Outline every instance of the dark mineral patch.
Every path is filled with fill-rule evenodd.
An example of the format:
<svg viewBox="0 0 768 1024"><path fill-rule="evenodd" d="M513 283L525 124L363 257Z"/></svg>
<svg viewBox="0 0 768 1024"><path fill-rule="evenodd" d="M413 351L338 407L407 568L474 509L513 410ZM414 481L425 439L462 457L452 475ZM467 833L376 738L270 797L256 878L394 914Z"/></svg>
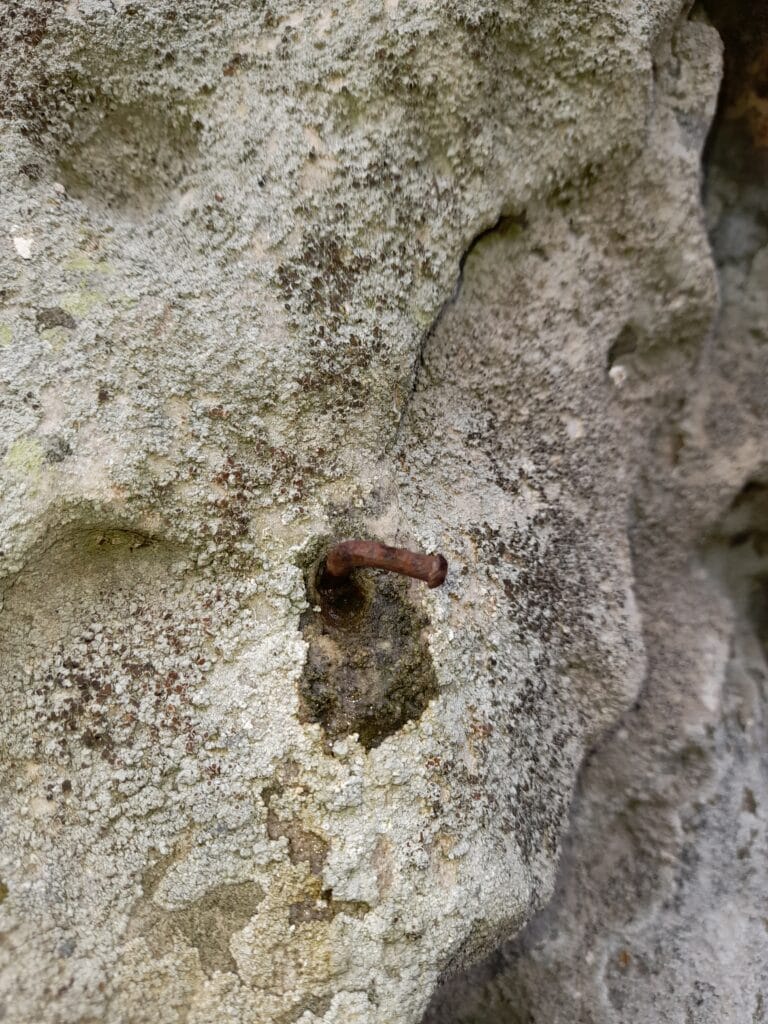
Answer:
<svg viewBox="0 0 768 1024"><path fill-rule="evenodd" d="M75 329L77 325L75 320L67 311L60 307L51 307L37 310L36 315L37 326L39 330L51 329L57 327L63 327L71 330Z"/></svg>
<svg viewBox="0 0 768 1024"><path fill-rule="evenodd" d="M438 690L436 674L424 635L427 620L410 595L420 585L396 576L353 573L342 586L330 587L311 581L309 598L312 608L303 616L302 629L310 648L300 688L303 721L320 722L331 741L356 732L366 750L376 746L411 720L417 720Z"/></svg>

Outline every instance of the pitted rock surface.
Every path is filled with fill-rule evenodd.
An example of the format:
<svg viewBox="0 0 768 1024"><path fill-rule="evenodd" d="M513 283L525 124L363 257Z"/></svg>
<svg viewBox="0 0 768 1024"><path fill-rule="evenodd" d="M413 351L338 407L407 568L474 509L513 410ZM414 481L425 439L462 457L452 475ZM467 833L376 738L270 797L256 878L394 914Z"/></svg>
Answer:
<svg viewBox="0 0 768 1024"><path fill-rule="evenodd" d="M709 16L723 38L725 71L717 117L708 139L702 167L706 219L719 278L720 308L711 332L706 332L665 421L655 429L635 491L630 522L637 597L649 660L638 700L589 754L571 810L571 824L553 900L517 937L468 974L445 982L425 1017L425 1024L520 1024L524 1022L619 1024L629 1021L710 1024L758 1022L766 1018L768 966L766 828L768 765L766 758L766 560L768 527L765 371L768 304L765 75L768 34L766 12L717 0L707 2L672 48L677 59L662 74L666 82L691 80L679 58L712 37ZM612 355L628 390L640 372L656 381L679 336L656 337L654 353L644 357L634 332L624 332ZM629 419L616 435L628 437L634 429Z"/></svg>
<svg viewBox="0 0 768 1024"><path fill-rule="evenodd" d="M367 0L345 4L193 0L78 0L9 4L2 15L0 183L0 566L3 576L0 745L0 991L9 1023L417 1024L440 977L517 931L550 897L577 773L586 753L635 700L654 653L639 611L649 581L632 556L642 484L672 474L699 422L681 411L717 309L717 282L702 215L699 165L720 79L719 36L672 1L563 3ZM360 633L360 680L385 689L386 728L365 713L306 711L315 608L306 575L352 522L358 534L445 554L452 569L443 588L382 586L378 625ZM399 632L428 684L395 715L380 627ZM723 510L756 471L757 444L734 459ZM330 659L310 689L333 688L339 662Z"/></svg>

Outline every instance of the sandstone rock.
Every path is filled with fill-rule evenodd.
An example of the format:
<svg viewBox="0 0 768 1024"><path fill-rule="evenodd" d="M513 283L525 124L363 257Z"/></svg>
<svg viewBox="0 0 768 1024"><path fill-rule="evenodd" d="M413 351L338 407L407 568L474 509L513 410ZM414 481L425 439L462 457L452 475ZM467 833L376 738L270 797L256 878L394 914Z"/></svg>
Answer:
<svg viewBox="0 0 768 1024"><path fill-rule="evenodd" d="M673 500L642 497L681 466L688 439L706 426L686 405L716 309L717 285L700 206L700 158L719 83L719 36L670 2L569 4L368 2L344 5L156 0L14 3L3 16L0 290L3 627L0 978L6 1020L416 1024L440 976L514 933L549 899L577 772L585 754L633 702L657 653L637 610L655 578L632 557L633 536L682 529ZM357 534L445 553L452 569L442 589L372 579L343 640L319 615L314 574L330 541ZM727 507L761 456L757 445L729 456L726 477L697 522ZM699 612L722 606L661 565L660 618L679 587ZM690 645L690 665L724 663L728 648L724 632ZM340 666L360 687L343 709L329 701ZM714 713L707 705L686 729L704 730Z"/></svg>
<svg viewBox="0 0 768 1024"><path fill-rule="evenodd" d="M705 336L681 396L644 455L645 470L635 489L631 529L638 604L643 621L648 671L637 702L589 756L572 809L572 824L555 893L550 905L514 940L476 970L447 984L436 997L425 1020L435 1022L611 1022L756 1022L765 1019L768 946L766 935L766 715L766 453L765 340L768 323L766 260L766 125L761 91L768 23L742 5L712 3L706 7L724 38L726 73L718 117L705 157L707 218L720 279L721 305L715 329ZM709 30L702 23L686 27L685 36L699 53ZM657 336L656 368L669 361L669 340Z"/></svg>

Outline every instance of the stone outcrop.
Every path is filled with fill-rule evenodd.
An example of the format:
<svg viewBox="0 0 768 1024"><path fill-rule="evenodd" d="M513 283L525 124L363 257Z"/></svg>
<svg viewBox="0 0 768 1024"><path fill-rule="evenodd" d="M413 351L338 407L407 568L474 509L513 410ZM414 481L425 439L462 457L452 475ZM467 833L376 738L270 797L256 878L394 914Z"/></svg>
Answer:
<svg viewBox="0 0 768 1024"><path fill-rule="evenodd" d="M763 492L758 333L718 348L718 278L701 205L701 160L722 74L720 35L674 2L363 2L343 4L191 0L14 0L1 12L0 151L1 567L0 704L0 992L7 1021L298 1024L417 1024L439 980L520 930L551 898L578 773L588 754L553 908L577 971L590 915L607 920L601 903L579 901L578 827L592 838L587 869L628 862L643 892L607 898L614 920L655 898L685 844L681 757L712 789L760 808L759 768L739 782L707 745L736 750L723 680L737 668L757 693L754 632ZM316 583L328 544L356 535L445 554L451 569L442 588L360 575L356 601L330 612ZM630 978L654 941L634 920L636 947L602 931L612 1004L629 1020L642 993ZM761 323L760 240L732 261L738 281L753 280L748 314ZM726 169L721 194L724 247L741 238ZM683 929L707 880L702 866L665 934ZM526 960L531 989L558 998L535 958ZM590 772L614 788L589 805ZM743 744L760 721L757 695Z"/></svg>
<svg viewBox="0 0 768 1024"><path fill-rule="evenodd" d="M725 78L704 161L704 207L720 284L719 316L702 340L679 401L652 438L634 494L630 535L649 668L637 701L589 755L573 802L571 827L553 900L518 937L464 977L451 979L436 996L426 1019L431 1023L601 1022L757 1022L765 1020L768 976L766 825L768 790L766 766L766 484L768 408L764 388L768 326L768 191L766 184L768 129L764 96L768 20L747 5L710 3L694 16L712 18L725 44Z"/></svg>

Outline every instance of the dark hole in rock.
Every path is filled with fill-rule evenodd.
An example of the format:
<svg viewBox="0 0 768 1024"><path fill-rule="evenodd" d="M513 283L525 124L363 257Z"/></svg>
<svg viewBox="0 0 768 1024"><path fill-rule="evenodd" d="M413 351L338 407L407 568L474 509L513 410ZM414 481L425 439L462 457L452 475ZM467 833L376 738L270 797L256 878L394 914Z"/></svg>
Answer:
<svg viewBox="0 0 768 1024"><path fill-rule="evenodd" d="M764 4L751 4L743 0L705 0L702 7L722 37L724 45L724 76L715 124L708 140L705 156L706 178L706 195L719 195L722 207L712 231L713 250L718 264L749 264L757 252L768 243L768 112L763 98L768 71L768 10ZM724 281L724 301L728 301L728 282Z"/></svg>
<svg viewBox="0 0 768 1024"><path fill-rule="evenodd" d="M610 347L608 355L607 364L609 369L620 359L637 351L638 341L637 333L632 326L626 325L618 335Z"/></svg>
<svg viewBox="0 0 768 1024"><path fill-rule="evenodd" d="M768 656L768 484L751 479L733 501L704 551L705 560L713 574L721 580L733 598L736 611L746 628L750 630Z"/></svg>
<svg viewBox="0 0 768 1024"><path fill-rule="evenodd" d="M417 720L438 691L437 680L424 632L429 621L418 607L415 591L419 584L398 576L358 571L342 582L330 580L322 565L308 582L310 608L303 616L301 626L310 649L300 686L301 720L321 723L330 741L355 733L366 750L376 746L411 720Z"/></svg>
<svg viewBox="0 0 768 1024"><path fill-rule="evenodd" d="M360 618L369 603L370 587L368 593L358 573L343 577L333 577L326 571L324 561L317 574L316 588L322 615L325 620L341 628L351 628Z"/></svg>
<svg viewBox="0 0 768 1024"><path fill-rule="evenodd" d="M749 603L749 613L756 635L764 650L768 654L768 576L764 576L753 579Z"/></svg>

